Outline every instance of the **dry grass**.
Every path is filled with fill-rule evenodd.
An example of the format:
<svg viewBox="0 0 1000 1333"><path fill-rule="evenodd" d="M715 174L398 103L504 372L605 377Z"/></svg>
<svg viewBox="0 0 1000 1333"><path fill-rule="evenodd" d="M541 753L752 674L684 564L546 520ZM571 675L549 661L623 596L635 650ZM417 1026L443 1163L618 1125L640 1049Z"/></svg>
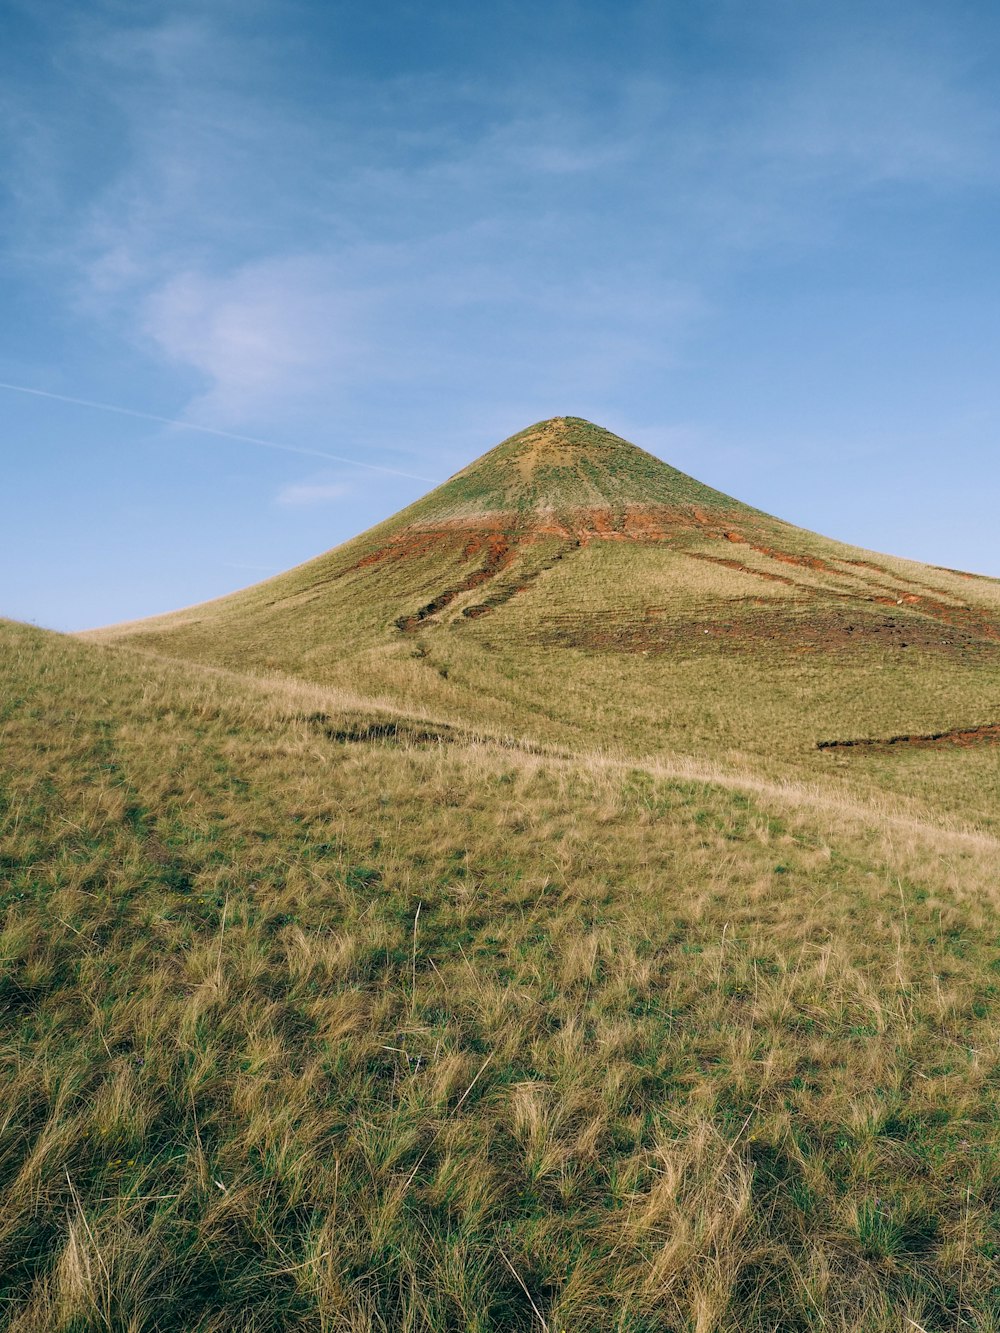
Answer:
<svg viewBox="0 0 1000 1333"><path fill-rule="evenodd" d="M412 723L456 727L461 717L410 697L406 717L361 698L284 682L250 682L3 625L2 930L3 1074L0 1235L3 1319L17 1333L181 1329L694 1331L996 1329L1000 1282L997 1260L998 843L927 796L873 800L853 769L805 777L710 761L532 753L489 739L413 740ZM362 717L406 723L378 744L335 741Z"/></svg>
<svg viewBox="0 0 1000 1333"><path fill-rule="evenodd" d="M262 1330L697 1333L997 1330L1000 1324L996 1090L1000 1077L1000 771L994 751L817 752L817 739L935 731L999 721L1000 585L845 548L742 507L586 423L563 418L517 435L403 514L328 555L230 599L105 635L121 646L95 647L0 623L0 864L3 1105L0 1109L0 1321L18 1333ZM475 522L500 541L486 582ZM406 623L444 590L455 591L411 633Z"/></svg>
<svg viewBox="0 0 1000 1333"><path fill-rule="evenodd" d="M316 560L227 599L147 622L101 632L102 639L235 671L299 679L340 695L357 694L359 680L391 710L446 719L466 733L507 734L555 747L739 765L780 781L841 783L851 799L859 792L915 796L964 819L995 822L1000 792L995 754L856 756L816 751L818 740L934 733L1000 722L1000 584L862 551L792 528L709 491L614 437L572 420L512 438L400 515ZM491 572L483 550L492 539L505 548ZM440 603L437 612L414 624L418 611Z"/></svg>

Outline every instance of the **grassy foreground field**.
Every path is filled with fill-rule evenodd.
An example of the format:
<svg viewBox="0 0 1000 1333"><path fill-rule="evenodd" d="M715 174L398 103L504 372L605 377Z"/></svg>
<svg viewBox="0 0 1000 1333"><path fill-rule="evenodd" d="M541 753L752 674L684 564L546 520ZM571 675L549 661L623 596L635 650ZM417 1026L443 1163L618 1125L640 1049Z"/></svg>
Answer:
<svg viewBox="0 0 1000 1333"><path fill-rule="evenodd" d="M554 706L533 711L535 745L504 742L505 708L482 704L482 736L471 735L451 692L396 688L382 704L316 684L260 678L69 640L0 621L2 1123L0 1127L0 1321L17 1333L156 1330L499 1331L762 1333L766 1330L988 1331L1000 1328L1000 987L999 844L992 829L965 827L996 775L992 750L905 754L912 782L884 755L827 767L784 740L751 770L726 736L701 760L657 746L590 750ZM989 682L971 662L967 698L989 705ZM953 776L937 791L933 765L944 759ZM600 660L573 646L584 673Z"/></svg>

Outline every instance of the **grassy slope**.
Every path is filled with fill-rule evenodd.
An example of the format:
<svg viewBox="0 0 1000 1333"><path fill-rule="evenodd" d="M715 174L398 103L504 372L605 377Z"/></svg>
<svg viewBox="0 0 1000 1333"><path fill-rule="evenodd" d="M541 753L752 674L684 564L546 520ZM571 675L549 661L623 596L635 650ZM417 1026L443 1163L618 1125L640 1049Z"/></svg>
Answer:
<svg viewBox="0 0 1000 1333"><path fill-rule="evenodd" d="M304 566L215 603L103 632L101 637L241 670L288 673L323 685L352 689L358 680L406 709L428 708L473 727L621 753L725 758L811 779L849 767L848 780L922 795L985 821L1000 809L996 751L963 754L960 763L939 755L853 756L817 752L817 740L930 732L1000 722L1000 583L860 551L789 526L710 489L599 427L571 418L539 424L506 441L396 517ZM500 568L408 633L395 623L482 570L490 557L477 535L510 543ZM491 614L473 620L463 613L485 603Z"/></svg>
<svg viewBox="0 0 1000 1333"><path fill-rule="evenodd" d="M999 1079L997 841L851 796L845 783L769 785L760 775L544 755L461 740L432 715L395 719L390 706L300 685L251 681L1 624L3 975L4 1121L0 1140L2 1317L18 1333L172 1329L461 1330L829 1330L996 1329L1000 1297L995 1090ZM395 722L407 742L379 745L336 740Z"/></svg>

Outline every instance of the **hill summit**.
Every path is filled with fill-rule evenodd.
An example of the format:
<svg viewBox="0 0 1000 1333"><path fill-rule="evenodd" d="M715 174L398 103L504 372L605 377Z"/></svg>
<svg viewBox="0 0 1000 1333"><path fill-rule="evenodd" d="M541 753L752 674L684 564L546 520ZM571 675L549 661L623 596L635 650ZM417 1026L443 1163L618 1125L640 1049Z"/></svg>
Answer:
<svg viewBox="0 0 1000 1333"><path fill-rule="evenodd" d="M542 517L563 516L570 529L581 526L585 533L591 526L586 516L624 526L639 513L711 511L749 512L746 506L705 485L604 428L577 417L556 417L534 424L503 441L397 517L409 522L476 520L501 516L507 525L530 527Z"/></svg>

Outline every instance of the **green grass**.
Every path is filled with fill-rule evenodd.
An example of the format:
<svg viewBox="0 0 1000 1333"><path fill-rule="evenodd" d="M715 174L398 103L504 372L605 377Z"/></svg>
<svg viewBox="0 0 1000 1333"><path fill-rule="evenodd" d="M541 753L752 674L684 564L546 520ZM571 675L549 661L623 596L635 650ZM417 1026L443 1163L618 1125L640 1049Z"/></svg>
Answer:
<svg viewBox="0 0 1000 1333"><path fill-rule="evenodd" d="M996 752L970 753L959 763L820 754L817 741L928 733L1000 722L1000 583L865 552L789 526L713 491L606 431L574 418L559 418L516 434L396 517L298 569L203 607L100 632L98 638L244 672L291 675L322 686L354 690L359 682L403 711L426 710L466 728L630 755L677 755L747 764L768 772L824 780L851 763L846 785L876 786L949 806L963 818L992 819L998 807ZM398 625L450 590L448 604L407 634ZM480 584L488 540L508 544L497 568ZM472 619L463 612L486 605L492 613Z"/></svg>
<svg viewBox="0 0 1000 1333"><path fill-rule="evenodd" d="M689 1330L995 1328L1000 1299L996 1197L1000 926L994 906L999 844L896 808L846 803L835 787L777 786L768 795L720 768L717 782L606 757L602 763L465 740L344 742L361 702L292 685L249 682L4 626L3 970L2 1300L11 1329Z"/></svg>
<svg viewBox="0 0 1000 1333"><path fill-rule="evenodd" d="M589 423L567 417L522 431L397 517L317 560L233 597L78 641L0 622L0 912L0 1322L18 1333L315 1330L319 1333L661 1333L939 1333L1000 1328L997 1087L1000 1083L1000 768L995 747L819 751L817 740L921 734L1000 721L1000 584L859 551L785 525L705 487Z"/></svg>

